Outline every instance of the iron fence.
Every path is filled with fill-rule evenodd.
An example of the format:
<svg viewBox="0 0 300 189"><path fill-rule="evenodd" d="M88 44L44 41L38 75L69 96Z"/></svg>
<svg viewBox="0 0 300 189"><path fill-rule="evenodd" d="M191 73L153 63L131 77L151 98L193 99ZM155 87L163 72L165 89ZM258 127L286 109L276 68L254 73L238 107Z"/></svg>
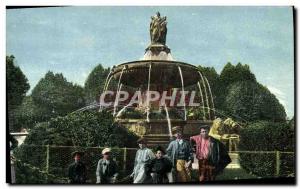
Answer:
<svg viewBox="0 0 300 189"><path fill-rule="evenodd" d="M97 166L97 163L101 157L101 152L105 147L85 147L87 148L72 146L54 146L44 145L40 146L36 145L25 145L23 144L14 151L14 166L19 165L14 169L16 172L16 183L67 183L68 179L68 166L74 161L71 156L72 152L79 149L85 153L81 160L86 164L88 175L88 183L96 183L96 178L95 174ZM229 153L243 154L247 154L255 156L267 155L270 159L270 166L274 166L274 173L271 174L275 177L279 177L282 173L287 171L294 172L294 152L268 151L232 151ZM119 168L120 178L123 178L129 175L133 170L135 154L138 149L132 148L112 148L112 156ZM28 174L28 170L35 170L39 176L40 173L45 175L39 179L45 179L42 181L25 181L19 179L26 179L26 174Z"/></svg>

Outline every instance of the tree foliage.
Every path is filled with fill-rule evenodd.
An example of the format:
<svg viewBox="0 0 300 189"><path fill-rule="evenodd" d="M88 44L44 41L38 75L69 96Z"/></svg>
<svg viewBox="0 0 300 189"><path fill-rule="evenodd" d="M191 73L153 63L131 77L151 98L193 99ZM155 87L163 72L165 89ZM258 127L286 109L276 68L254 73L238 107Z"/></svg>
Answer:
<svg viewBox="0 0 300 189"><path fill-rule="evenodd" d="M84 88L85 90L85 97L86 101L88 104L98 100L100 95L103 90L103 89L105 82L106 79L110 71L110 69L109 68L105 69L101 64L99 64L92 70L85 82Z"/></svg>
<svg viewBox="0 0 300 189"><path fill-rule="evenodd" d="M256 82L256 79L254 74L250 71L250 67L247 64L243 65L240 63L239 63L235 66L228 62L224 67L222 71L221 70L220 78L222 85L224 85L226 87L236 82L245 81L251 81Z"/></svg>
<svg viewBox="0 0 300 189"><path fill-rule="evenodd" d="M14 126L16 130L21 130L19 129L24 128L28 129L32 128L41 120L46 120L47 115L46 115L41 112L47 112L46 110L40 109L42 108L38 106L34 104L34 103L31 96L26 96L23 100L22 104L14 111Z"/></svg>
<svg viewBox="0 0 300 189"><path fill-rule="evenodd" d="M88 111L84 112L78 112L69 114L66 116L53 118L47 122L40 123L35 127L31 130L30 135L28 135L25 141L25 144L43 145L72 146L91 147L100 146L104 146L131 147L136 146L136 140L135 135L126 131L124 128L120 127L113 122L113 118L111 113L105 112L99 112Z"/></svg>
<svg viewBox="0 0 300 189"><path fill-rule="evenodd" d="M64 78L62 74L55 74L49 71L45 76L45 77L40 80L33 90L31 95L33 102L37 107L40 111L41 116L39 121L45 121L53 117L66 115L66 114L81 108L85 105L84 98L84 92L82 87L73 84L69 82Z"/></svg>
<svg viewBox="0 0 300 189"><path fill-rule="evenodd" d="M233 115L242 118L247 121L261 120L284 121L286 116L285 111L283 107L272 93L265 87L255 82L249 81L239 81L241 82L236 82L232 84L228 87L228 93L225 99L225 103L226 111L229 115Z"/></svg>
<svg viewBox="0 0 300 189"><path fill-rule="evenodd" d="M14 119L14 112L17 107L22 103L22 101L30 87L28 83L28 81L26 77L18 66L15 65L15 58L12 54L11 56L6 56L6 85L7 103L9 122L9 126L10 130L17 130L17 128L15 128Z"/></svg>
<svg viewBox="0 0 300 189"><path fill-rule="evenodd" d="M7 96L8 106L10 107L14 107L20 105L22 101L30 87L28 83L28 80L19 67L15 66L15 59L13 55L9 56L6 56L6 78Z"/></svg>

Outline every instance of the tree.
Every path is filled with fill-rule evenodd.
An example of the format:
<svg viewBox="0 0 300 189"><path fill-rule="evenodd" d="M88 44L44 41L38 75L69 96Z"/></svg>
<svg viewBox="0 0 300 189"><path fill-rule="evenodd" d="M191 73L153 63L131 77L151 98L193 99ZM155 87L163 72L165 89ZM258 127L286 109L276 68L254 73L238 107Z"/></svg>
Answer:
<svg viewBox="0 0 300 189"><path fill-rule="evenodd" d="M33 90L31 95L34 105L40 110L39 114L41 114L39 122L41 121L45 121L53 117L66 115L66 114L81 108L85 105L84 98L84 93L83 88L77 85L74 85L65 79L62 74L54 74L49 71L45 76L45 77L40 80Z"/></svg>
<svg viewBox="0 0 300 189"><path fill-rule="evenodd" d="M243 65L239 63L235 66L228 62L224 67L220 74L219 83L219 90L217 104L218 102L217 107L222 110L225 110L226 108L224 104L224 102L229 91L228 90L229 85L230 85L236 82L247 81L251 81L256 82L256 80L255 75L251 72L249 67L247 64Z"/></svg>
<svg viewBox="0 0 300 189"><path fill-rule="evenodd" d="M14 115L14 111L22 102L22 101L30 87L28 83L28 80L19 67L15 66L14 61L15 63L15 58L12 54L11 56L6 56L6 80L7 106L9 121L9 126L10 130L16 130L14 127L13 119Z"/></svg>
<svg viewBox="0 0 300 189"><path fill-rule="evenodd" d="M100 64L96 66L89 75L85 82L84 88L85 90L85 97L87 104L89 104L98 100L102 91L107 77L110 71L110 69L108 68L106 69Z"/></svg>
<svg viewBox="0 0 300 189"><path fill-rule="evenodd" d="M235 66L228 62L225 66L221 72L220 77L220 79L222 83L222 85L226 87L235 82L242 81L251 81L256 82L256 80L255 75L251 72L249 67L247 64L243 65L240 63L239 63Z"/></svg>
<svg viewBox="0 0 300 189"><path fill-rule="evenodd" d="M276 98L267 88L255 82L249 81L243 81L239 82L232 83L228 88L228 93L225 99L224 105L226 112L230 115L232 115L247 121L261 120L278 121L285 121L286 114L283 107Z"/></svg>
<svg viewBox="0 0 300 189"><path fill-rule="evenodd" d="M36 124L38 120L43 120L39 117L44 115L39 113L44 111L39 110L38 106L37 106L34 104L32 99L31 96L26 96L23 100L22 104L16 108L13 119L15 124L14 125L15 130L21 130L19 129L24 128L28 129L31 128Z"/></svg>

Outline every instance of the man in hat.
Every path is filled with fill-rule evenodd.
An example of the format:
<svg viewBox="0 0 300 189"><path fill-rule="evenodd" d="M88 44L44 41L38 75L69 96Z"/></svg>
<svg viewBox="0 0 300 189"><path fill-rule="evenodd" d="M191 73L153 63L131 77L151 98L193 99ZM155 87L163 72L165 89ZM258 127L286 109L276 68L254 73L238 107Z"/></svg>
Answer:
<svg viewBox="0 0 300 189"><path fill-rule="evenodd" d="M155 154L156 158L152 160L150 164L148 169L151 174L153 181L153 183L159 184L166 183L168 178L167 179L167 175L170 171L171 173L172 165L172 164L170 160L166 157L164 157L165 153L165 152L161 146L158 146L155 150Z"/></svg>
<svg viewBox="0 0 300 189"><path fill-rule="evenodd" d="M189 142L185 140L182 138L183 132L183 131L182 127L178 126L172 128L172 131L175 136L176 139L170 142L167 149L167 154L171 161L173 165L173 171L172 169L173 177L173 181L170 182L173 182L175 178L177 182L188 182L191 180L190 169L192 164L193 158L193 154L192 149Z"/></svg>
<svg viewBox="0 0 300 189"><path fill-rule="evenodd" d="M74 160L74 162L69 166L68 170L68 174L70 183L75 184L83 184L86 182L87 178L87 172L85 164L82 162L81 161L81 157L85 154L82 152L76 151L72 153L72 157Z"/></svg>
<svg viewBox="0 0 300 189"><path fill-rule="evenodd" d="M142 138L137 141L137 142L139 146L139 150L136 153L134 165L134 169L132 175L131 173L131 177L133 177L133 183L152 183L152 178L148 170L147 169L148 165L151 161L151 160L155 158L155 156L153 152L148 148L147 147L147 143L146 139Z"/></svg>
<svg viewBox="0 0 300 189"><path fill-rule="evenodd" d="M116 162L111 158L111 150L110 148L106 148L102 150L102 152L103 158L99 160L97 165L96 176L97 180L96 183L107 184L115 183L118 175L118 171Z"/></svg>
<svg viewBox="0 0 300 189"><path fill-rule="evenodd" d="M210 127L208 125L204 125L200 127L200 134L195 136L190 137L190 140L193 146L195 145L196 147L196 158L198 159L199 169L199 180L200 182L207 181L211 181L215 179L216 175L220 173L231 161L231 160L225 147L220 141L208 135Z"/></svg>

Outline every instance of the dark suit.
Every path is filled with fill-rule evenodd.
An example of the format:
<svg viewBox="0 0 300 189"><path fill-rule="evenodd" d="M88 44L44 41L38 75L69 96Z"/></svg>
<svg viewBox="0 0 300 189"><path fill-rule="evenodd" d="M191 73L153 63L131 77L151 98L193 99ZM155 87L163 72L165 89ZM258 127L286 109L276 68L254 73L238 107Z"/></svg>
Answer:
<svg viewBox="0 0 300 189"><path fill-rule="evenodd" d="M86 182L87 176L86 166L82 162L78 161L80 162L74 162L69 166L68 170L68 174L70 181L70 183L75 184L84 184Z"/></svg>

